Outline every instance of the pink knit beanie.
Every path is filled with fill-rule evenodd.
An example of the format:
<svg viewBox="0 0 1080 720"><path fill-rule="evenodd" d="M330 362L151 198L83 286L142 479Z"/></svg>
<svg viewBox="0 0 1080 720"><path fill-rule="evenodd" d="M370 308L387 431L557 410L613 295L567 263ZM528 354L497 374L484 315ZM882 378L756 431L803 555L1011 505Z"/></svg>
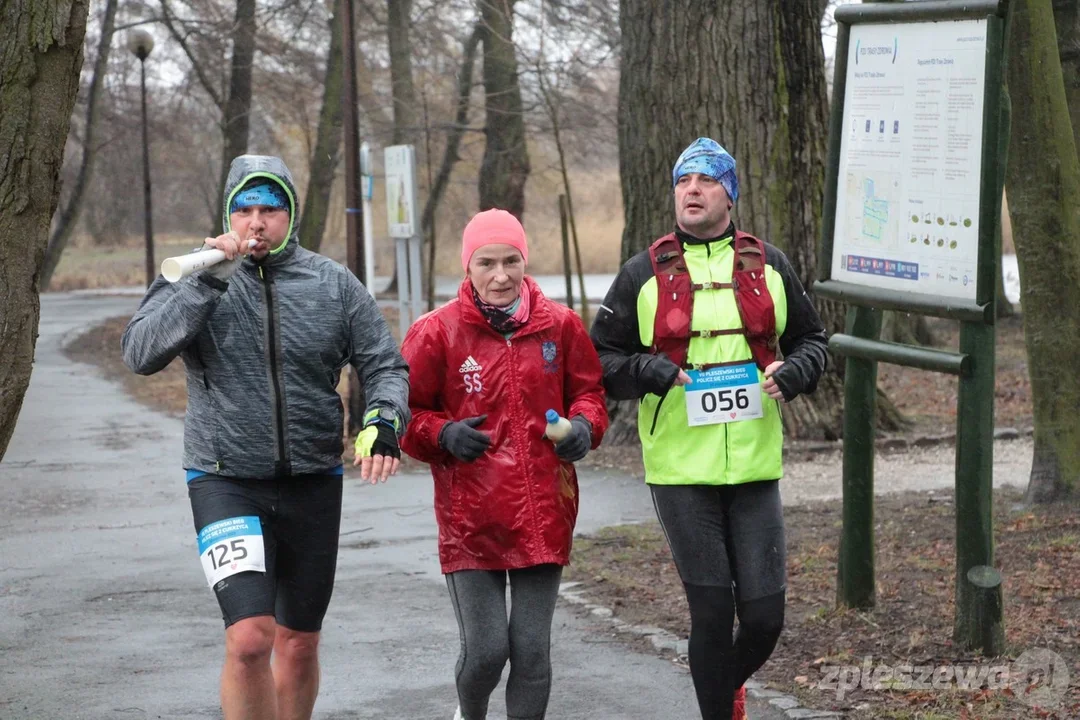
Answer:
<svg viewBox="0 0 1080 720"><path fill-rule="evenodd" d="M526 264L528 260L528 248L524 228L515 216L505 210L491 209L476 214L467 225L463 232L462 251L461 258L463 270L468 271L468 264L474 252L480 247L495 244L504 244L512 246L520 251Z"/></svg>

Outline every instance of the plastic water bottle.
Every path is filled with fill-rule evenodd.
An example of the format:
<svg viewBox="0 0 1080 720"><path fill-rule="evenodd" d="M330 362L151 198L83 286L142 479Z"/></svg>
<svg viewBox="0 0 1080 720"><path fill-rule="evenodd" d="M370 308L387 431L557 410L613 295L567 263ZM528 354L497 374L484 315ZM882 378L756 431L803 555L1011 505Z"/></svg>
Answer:
<svg viewBox="0 0 1080 720"><path fill-rule="evenodd" d="M557 443L567 436L572 431L572 425L569 420L561 416L554 409L550 409L544 414L547 424L544 435L550 440Z"/></svg>

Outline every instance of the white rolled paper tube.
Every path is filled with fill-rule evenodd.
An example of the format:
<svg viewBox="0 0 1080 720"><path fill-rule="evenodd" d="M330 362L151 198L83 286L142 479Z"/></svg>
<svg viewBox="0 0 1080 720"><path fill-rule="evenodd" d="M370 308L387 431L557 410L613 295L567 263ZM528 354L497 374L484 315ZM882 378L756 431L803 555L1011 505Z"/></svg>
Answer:
<svg viewBox="0 0 1080 720"><path fill-rule="evenodd" d="M168 281L174 283L195 272L217 264L226 258L225 253L221 250L214 248L165 259L161 265L161 274ZM258 243L254 240L249 240L248 245L250 249Z"/></svg>

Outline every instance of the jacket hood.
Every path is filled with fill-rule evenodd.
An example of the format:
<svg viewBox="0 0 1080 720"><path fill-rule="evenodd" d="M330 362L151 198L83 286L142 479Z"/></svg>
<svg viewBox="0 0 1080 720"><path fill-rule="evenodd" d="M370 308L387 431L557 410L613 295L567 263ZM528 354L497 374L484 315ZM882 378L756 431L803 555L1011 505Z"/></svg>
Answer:
<svg viewBox="0 0 1080 720"><path fill-rule="evenodd" d="M222 222L223 232L228 232L231 228L229 208L233 197L240 188L252 178L263 177L273 180L283 187L290 201L290 224L286 240L271 251L268 261L289 247L298 243L298 230L300 222L296 189L290 172L283 160L275 156L253 155L240 155L232 161L225 185L222 209Z"/></svg>

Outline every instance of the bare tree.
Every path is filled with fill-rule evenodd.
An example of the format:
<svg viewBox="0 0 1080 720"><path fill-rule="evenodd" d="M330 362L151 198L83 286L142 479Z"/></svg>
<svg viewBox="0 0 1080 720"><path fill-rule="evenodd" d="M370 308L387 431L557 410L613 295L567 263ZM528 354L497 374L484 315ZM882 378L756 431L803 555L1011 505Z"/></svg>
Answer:
<svg viewBox="0 0 1080 720"><path fill-rule="evenodd" d="M1026 500L1038 503L1052 503L1076 492L1080 466L1080 381L1068 371L1080 348L1080 336L1074 331L1080 320L1080 165L1055 32L1054 18L1049 0L1013 0L1009 8L1009 25L1007 82L1012 107L1011 136L1006 180L1021 282L1021 297L1034 415L1034 456ZM1072 32L1067 26L1056 32Z"/></svg>
<svg viewBox="0 0 1080 720"><path fill-rule="evenodd" d="M232 31L233 42L229 90L225 100L223 123L224 142L221 169L217 196L223 196L229 167L234 158L247 152L249 139L252 92L252 78L255 49L256 24L255 20L256 0L237 0L236 16ZM216 228L220 227L220 218L216 215L212 218L211 234L216 234Z"/></svg>
<svg viewBox="0 0 1080 720"><path fill-rule="evenodd" d="M67 204L59 214L49 239L40 281L41 288L48 288L51 279L75 227L92 174L97 149L95 145L98 116L98 97L107 71L114 30L117 0L107 0L104 10L101 29L93 71L87 94L87 106L85 124L82 140L83 155L79 170Z"/></svg>
<svg viewBox="0 0 1080 720"><path fill-rule="evenodd" d="M431 185L423 210L421 223L425 236L429 236L434 225L435 215L449 183L454 166L460 160L459 151L462 138L468 126L469 103L473 84L473 70L478 47L483 31L482 25L477 22L464 45L461 63L457 76L457 89L454 121L448 131L444 153L439 169Z"/></svg>
<svg viewBox="0 0 1080 720"><path fill-rule="evenodd" d="M418 106L412 68L413 49L410 40L410 14L413 0L387 0L388 16L387 30L389 51L394 124L393 144L407 144L416 142L418 124L417 120Z"/></svg>
<svg viewBox="0 0 1080 720"><path fill-rule="evenodd" d="M1080 150L1080 0L1053 0L1053 12L1060 63L1062 70L1065 92L1075 143Z"/></svg>
<svg viewBox="0 0 1080 720"><path fill-rule="evenodd" d="M0 97L5 105L0 115L0 355L4 360L0 365L0 460L4 457L29 384L40 316L39 281L49 233L49 225L58 202L58 178L83 61L83 43L88 17L88 3L80 0L7 0L0 7L0 55L5 61L0 78Z"/></svg>
<svg viewBox="0 0 1080 720"><path fill-rule="evenodd" d="M530 170L515 47L513 42L514 0L478 0L483 30L484 58L483 74L484 78L486 118L486 145L479 181L479 206L481 210L497 207L509 211L521 220L525 209L525 185Z"/></svg>
<svg viewBox="0 0 1080 720"><path fill-rule="evenodd" d="M343 80L342 25L341 18L342 2L333 2L334 9L329 22L330 34L323 91L322 108L320 114L315 145L311 156L309 180L302 213L299 234L301 245L317 252L321 245L325 228L334 176L339 163L343 132Z"/></svg>

